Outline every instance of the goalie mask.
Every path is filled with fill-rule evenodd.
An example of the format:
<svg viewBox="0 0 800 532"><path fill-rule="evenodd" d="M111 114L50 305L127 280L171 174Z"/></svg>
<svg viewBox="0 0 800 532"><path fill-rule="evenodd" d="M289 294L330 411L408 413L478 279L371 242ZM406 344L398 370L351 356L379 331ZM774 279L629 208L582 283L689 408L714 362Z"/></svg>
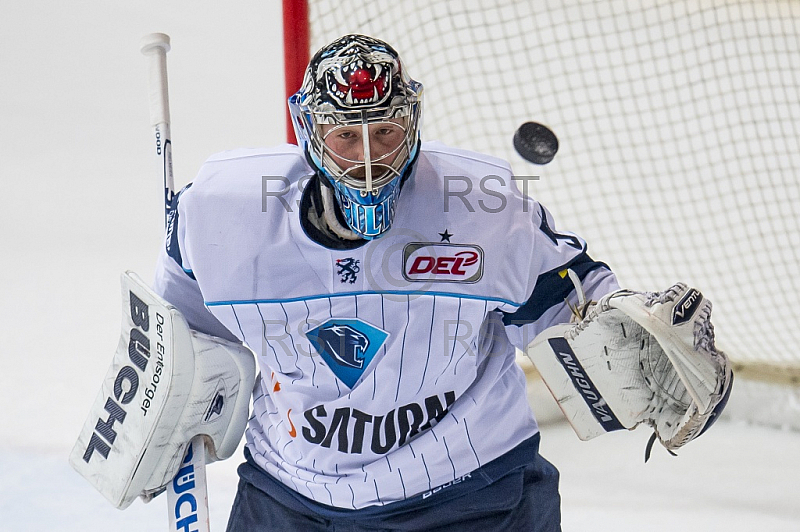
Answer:
<svg viewBox="0 0 800 532"><path fill-rule="evenodd" d="M361 35L345 35L317 52L307 67L302 88L288 100L298 144L306 151L311 162L327 182L349 228L357 238L372 239L379 237L391 227L396 203L403 181L410 172L418 151L422 85L407 76L396 51L383 41Z"/></svg>

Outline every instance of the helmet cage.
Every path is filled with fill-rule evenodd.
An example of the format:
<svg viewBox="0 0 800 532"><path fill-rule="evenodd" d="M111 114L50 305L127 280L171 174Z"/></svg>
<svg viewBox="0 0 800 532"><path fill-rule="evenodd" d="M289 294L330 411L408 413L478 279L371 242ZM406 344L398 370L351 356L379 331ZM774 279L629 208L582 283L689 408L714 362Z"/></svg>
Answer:
<svg viewBox="0 0 800 532"><path fill-rule="evenodd" d="M417 104L405 104L394 109L382 108L369 113L363 111L359 112L360 117L353 118L354 113L337 111L312 113L312 119L316 125L310 139L310 149L319 159L321 167L331 182L340 182L349 187L367 193L373 193L403 173L415 150L417 141L416 126L408 127L408 123L415 124ZM342 127L358 126L362 129L363 151L363 160L353 159L336 151L324 141ZM402 140L394 147L383 153L377 153L371 143L369 127L384 124L401 130L403 134ZM336 159L348 163L346 168L342 168ZM323 125L334 125L324 134Z"/></svg>

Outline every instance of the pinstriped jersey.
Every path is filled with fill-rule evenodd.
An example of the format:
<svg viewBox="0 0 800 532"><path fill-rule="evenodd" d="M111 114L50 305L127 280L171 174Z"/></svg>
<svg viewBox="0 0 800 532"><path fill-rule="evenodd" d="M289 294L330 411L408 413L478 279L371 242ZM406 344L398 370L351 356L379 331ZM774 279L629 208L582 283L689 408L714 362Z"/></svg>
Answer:
<svg viewBox="0 0 800 532"><path fill-rule="evenodd" d="M156 276L156 290L183 311L192 327L245 342L255 352L260 370L246 436L248 450L262 469L302 495L331 506L356 509L403 500L455 481L506 453L539 430L526 399L524 375L515 363L515 352L547 326L570 319L565 300L576 296L564 269L576 271L593 299L618 286L606 266L588 259L585 242L572 233L558 231L547 209L518 191L506 162L434 143L425 143L399 198L393 226L384 236L349 249L329 249L311 238L303 228L303 208L314 173L296 146L286 146L270 150L239 150L214 156L206 162L192 186L181 193Z"/></svg>

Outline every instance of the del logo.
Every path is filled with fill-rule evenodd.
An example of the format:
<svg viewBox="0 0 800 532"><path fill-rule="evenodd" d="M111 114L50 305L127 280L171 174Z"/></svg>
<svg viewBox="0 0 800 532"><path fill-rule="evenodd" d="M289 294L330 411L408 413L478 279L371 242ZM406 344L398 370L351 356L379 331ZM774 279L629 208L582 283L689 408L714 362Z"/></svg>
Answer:
<svg viewBox="0 0 800 532"><path fill-rule="evenodd" d="M306 332L306 336L334 374L351 389L359 379L390 334L360 319L343 319L333 318Z"/></svg>
<svg viewBox="0 0 800 532"><path fill-rule="evenodd" d="M403 274L405 279L410 281L475 283L480 280L483 274L483 250L477 245L414 242L406 245L403 251Z"/></svg>

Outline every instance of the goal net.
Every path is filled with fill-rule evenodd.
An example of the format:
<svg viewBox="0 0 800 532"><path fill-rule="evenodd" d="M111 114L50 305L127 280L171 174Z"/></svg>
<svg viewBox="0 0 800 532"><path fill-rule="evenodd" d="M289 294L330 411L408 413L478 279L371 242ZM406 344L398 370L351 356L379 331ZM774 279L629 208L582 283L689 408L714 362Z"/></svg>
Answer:
<svg viewBox="0 0 800 532"><path fill-rule="evenodd" d="M396 2L309 0L307 18L311 53L344 33L364 33L390 42L400 53L411 76L425 85L423 137L509 159L517 175L540 176L527 190L553 212L561 228L578 232L590 243L590 255L611 265L623 286L643 290L660 290L680 279L701 289L715 304L713 316L719 345L737 365L737 381L731 402L754 403L747 390L782 389L769 407L780 421L793 414L800 429L800 171L800 3L792 0L664 0L660 1L554 0L405 0ZM539 168L523 161L512 149L512 134L521 123L532 120L549 125L559 138L560 151L549 165ZM762 420L763 411L748 415Z"/></svg>

